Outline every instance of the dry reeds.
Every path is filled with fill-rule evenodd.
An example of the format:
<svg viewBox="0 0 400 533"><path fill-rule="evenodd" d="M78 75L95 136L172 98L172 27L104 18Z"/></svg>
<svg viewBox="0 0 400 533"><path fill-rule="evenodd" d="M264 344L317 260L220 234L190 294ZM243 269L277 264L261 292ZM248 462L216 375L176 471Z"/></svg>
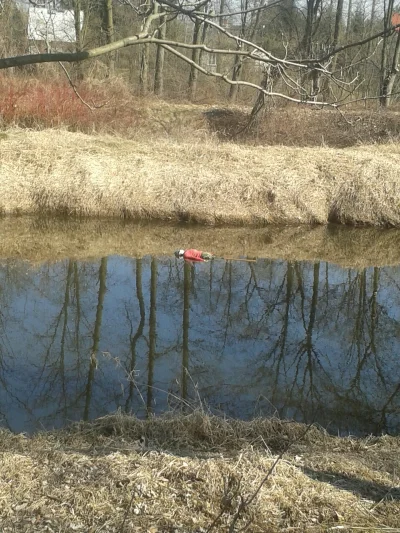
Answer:
<svg viewBox="0 0 400 533"><path fill-rule="evenodd" d="M6 214L59 214L81 216L100 216L177 221L190 221L211 224L263 225L272 223L299 224L324 224L330 221L352 224L400 226L400 170L396 162L400 152L399 144L340 150L318 148L300 149L284 147L253 148L229 144L162 141L149 142L130 141L109 137L99 137L54 130L37 132L13 131L0 141L0 210Z"/></svg>
<svg viewBox="0 0 400 533"><path fill-rule="evenodd" d="M143 421L120 415L104 418L89 424L79 424L65 430L39 434L30 438L0 431L0 486L1 490L0 525L3 532L67 531L150 532L237 532L247 525L248 530L256 533L294 531L326 532L340 526L345 532L355 528L377 531L386 528L396 531L399 522L398 459L399 439L386 437L365 439L343 439L331 437L314 428L304 438L296 442L278 462L272 473L268 474L277 457L268 443L271 438L286 445L304 433L304 426L276 421L232 422L198 413L186 416L179 416ZM242 501L248 502L236 517Z"/></svg>

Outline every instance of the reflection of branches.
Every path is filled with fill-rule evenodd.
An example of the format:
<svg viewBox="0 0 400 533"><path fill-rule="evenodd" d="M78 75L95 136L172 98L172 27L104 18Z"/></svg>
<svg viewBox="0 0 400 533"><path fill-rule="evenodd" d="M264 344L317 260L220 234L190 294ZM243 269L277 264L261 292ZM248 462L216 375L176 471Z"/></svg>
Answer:
<svg viewBox="0 0 400 533"><path fill-rule="evenodd" d="M314 373L313 373L315 362L319 362L319 357L317 351L314 346L313 339L313 333L315 324L318 300L320 263L318 262L314 264L313 271L313 278L312 297L310 305L310 312L307 326L305 326L305 339L300 345L297 354L297 362L294 382L289 395L291 398L292 396L294 388L297 384L300 370L300 363L304 355L307 355L307 361L304 369L303 380L301 388L303 395L303 400L310 397L312 408L314 403L314 397L317 391L314 384ZM308 392L306 396L304 396L306 386L307 374L309 383Z"/></svg>
<svg viewBox="0 0 400 533"><path fill-rule="evenodd" d="M74 277L75 297L76 303L75 326L75 343L77 351L78 357L78 366L80 363L80 331L81 313L80 290L80 285L77 262L75 260L74 265Z"/></svg>
<svg viewBox="0 0 400 533"><path fill-rule="evenodd" d="M67 399L66 395L65 378L65 343L68 321L68 311L69 303L70 287L72 276L73 268L73 264L71 260L69 260L68 267L66 288L65 292L63 309L64 317L63 325L60 344L60 369L62 384L62 388L64 403L64 414L66 409Z"/></svg>
<svg viewBox="0 0 400 533"><path fill-rule="evenodd" d="M44 359L41 366L41 371L38 377L38 383L41 383L44 374L49 365L50 356L57 337L59 327L64 316L61 338L60 353L60 359L62 360L61 367L63 366L65 340L67 328L69 299L72 276L73 263L70 261L68 262L67 275L65 285L65 289L62 307L55 319L54 325L51 325L49 329L53 329L53 333L50 337L50 342L47 348ZM57 372L53 377L54 382L57 378ZM47 383L42 383L43 390L46 384ZM34 392L35 388L31 391Z"/></svg>
<svg viewBox="0 0 400 533"><path fill-rule="evenodd" d="M189 263L185 262L184 267L184 279L183 290L184 294L183 301L183 313L182 326L183 330L182 353L181 382L181 398L186 401L187 398L188 390L187 383L189 359L189 339L190 317L190 299L191 277L191 273L192 269Z"/></svg>
<svg viewBox="0 0 400 533"><path fill-rule="evenodd" d="M156 328L157 312L156 308L157 302L157 259L152 256L151 265L150 296L150 306L149 329L149 341L148 364L147 398L147 415L150 415L152 410L153 392L154 370L154 365L156 353L156 338L157 332Z"/></svg>
<svg viewBox="0 0 400 533"><path fill-rule="evenodd" d="M136 346L138 341L143 334L145 322L145 308L142 285L142 259L136 259L136 296L139 304L140 320L135 334L133 336L133 325L127 310L127 317L130 323L130 347L131 357L129 367L127 369L129 380L129 392L126 400L125 409L128 412L128 407L132 400L135 384L133 375L135 370L137 353L136 352Z"/></svg>

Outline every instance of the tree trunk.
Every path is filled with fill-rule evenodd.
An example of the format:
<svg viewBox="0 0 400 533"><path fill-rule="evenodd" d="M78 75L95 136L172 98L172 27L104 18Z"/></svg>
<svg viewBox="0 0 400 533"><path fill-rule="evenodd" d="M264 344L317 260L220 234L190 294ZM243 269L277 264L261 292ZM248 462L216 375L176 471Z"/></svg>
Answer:
<svg viewBox="0 0 400 533"><path fill-rule="evenodd" d="M333 48L337 48L336 47L338 43L342 24L343 8L343 0L338 0L337 5L335 24L334 30L333 43L332 42ZM335 54L334 58L338 57Z"/></svg>
<svg viewBox="0 0 400 533"><path fill-rule="evenodd" d="M241 56L235 56L235 60L232 72L232 81L239 81L241 76L242 67L242 63ZM230 88L229 95L229 99L232 103L236 100L238 92L238 85L231 85Z"/></svg>
<svg viewBox="0 0 400 533"><path fill-rule="evenodd" d="M391 73L388 68L388 40L390 36L386 34L383 38L382 46L381 65L381 73L379 97L380 104L382 107L386 107L389 105L387 97L390 93L388 91L389 82L391 75ZM387 31L390 27L391 23L391 19L393 11L394 0L389 0L387 9L384 14L384 31ZM392 64L392 68L393 68L395 56L396 56L398 45L397 47L398 40L396 46L396 51L393 60ZM394 79L392 85L393 87Z"/></svg>
<svg viewBox="0 0 400 533"><path fill-rule="evenodd" d="M188 85L188 95L190 100L194 99L196 94L198 78L198 70L193 66L191 66ZM202 34L201 30L202 22L197 20L195 21L194 27L192 43L194 45L200 44ZM192 61L199 65L201 56L200 49L193 49L191 57Z"/></svg>
<svg viewBox="0 0 400 533"><path fill-rule="evenodd" d="M380 102L383 107L389 107L391 100L391 96L398 72L399 68L400 50L400 31L397 35L396 44L391 67L382 83Z"/></svg>
<svg viewBox="0 0 400 533"><path fill-rule="evenodd" d="M225 17L221 15L225 12L226 0L220 0L220 6L219 17L218 22L221 27L224 27L226 23ZM216 57L216 64L217 72L221 72L223 67L223 63L221 54L217 54ZM218 43L218 48L221 48L219 41ZM218 39L220 39L220 36L218 32Z"/></svg>
<svg viewBox="0 0 400 533"><path fill-rule="evenodd" d="M350 31L351 24L352 6L352 0L349 0L348 5L347 21L346 28L346 40L347 42L348 38Z"/></svg>
<svg viewBox="0 0 400 533"><path fill-rule="evenodd" d="M336 48L338 44L342 25L343 7L343 0L337 0L337 5L335 21L334 31L332 43L332 49ZM337 60L338 56L337 54L332 57L332 65L331 69L334 73L336 69ZM324 89L324 94L326 90L331 91L330 81L328 77ZM318 73L316 70L314 76L318 78Z"/></svg>
<svg viewBox="0 0 400 533"><path fill-rule="evenodd" d="M113 4L112 0L105 0L105 25L106 41L108 45L114 42L114 33L113 10ZM113 74L115 69L115 53L110 53L108 57L108 61L109 75Z"/></svg>
<svg viewBox="0 0 400 533"><path fill-rule="evenodd" d="M241 16L241 27L240 31L239 36L244 39L248 35L247 18L247 10L249 6L248 0L241 0L241 10L244 12ZM240 81L242 72L242 59L240 55L235 55L234 63L232 71L232 81ZM232 103L236 100L238 93L239 85L231 85L229 93L229 99ZM251 30L253 37L257 26L259 15L258 11L256 22ZM241 49L241 46L238 42L238 49Z"/></svg>
<svg viewBox="0 0 400 533"><path fill-rule="evenodd" d="M148 93L148 75L149 67L148 62L149 48L149 44L144 44L141 49L140 70L140 75L139 79L140 93L141 96L146 96Z"/></svg>
<svg viewBox="0 0 400 533"><path fill-rule="evenodd" d="M76 48L76 52L81 52L83 48L83 43L81 25L81 0L74 0L73 6L74 8L74 24L75 28ZM79 61L76 65L76 79L80 82L83 78L83 65Z"/></svg>
<svg viewBox="0 0 400 533"><path fill-rule="evenodd" d="M311 53L312 37L313 33L314 19L314 0L307 0L307 8L306 23L305 30L302 42L302 47L306 57L310 57Z"/></svg>
<svg viewBox="0 0 400 533"><path fill-rule="evenodd" d="M159 96L163 96L164 85L164 81L163 72L164 66L165 50L162 46L158 45L156 53L155 73L154 84L154 93ZM166 16L163 16L160 20L160 25L157 34L157 38L162 39L166 39Z"/></svg>

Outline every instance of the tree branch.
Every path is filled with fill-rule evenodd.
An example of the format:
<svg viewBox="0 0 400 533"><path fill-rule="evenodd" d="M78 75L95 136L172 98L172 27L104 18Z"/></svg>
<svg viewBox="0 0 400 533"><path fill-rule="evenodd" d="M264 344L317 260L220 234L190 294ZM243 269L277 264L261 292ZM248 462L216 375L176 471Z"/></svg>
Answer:
<svg viewBox="0 0 400 533"><path fill-rule="evenodd" d="M335 103L323 102L312 100L294 98L284 94L266 90L266 89L259 85L249 82L239 80L233 81L225 75L218 72L212 72L207 70L170 46L163 44L161 45L170 52L184 61L193 66L199 71L208 76L214 77L218 78L231 85L236 85L250 87L267 96L275 96L295 103L326 107L337 107Z"/></svg>

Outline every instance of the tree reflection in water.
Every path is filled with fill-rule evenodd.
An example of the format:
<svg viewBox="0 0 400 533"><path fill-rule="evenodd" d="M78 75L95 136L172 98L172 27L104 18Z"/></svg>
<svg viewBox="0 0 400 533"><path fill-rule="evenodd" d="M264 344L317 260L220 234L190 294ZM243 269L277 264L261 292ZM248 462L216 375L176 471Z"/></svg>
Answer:
<svg viewBox="0 0 400 533"><path fill-rule="evenodd" d="M91 262L65 261L31 268L22 262L9 261L0 266L1 302L0 325L0 416L3 424L13 429L30 431L42 427L58 427L77 419L90 419L119 409L145 417L170 408L188 408L200 398L212 409L242 418L274 414L308 422L316 421L333 431L361 433L400 432L400 364L397 357L400 350L400 267L354 270L340 268L332 264L259 260L255 263L212 262L193 266L173 259L150 257L135 259L116 257L107 257Z"/></svg>

